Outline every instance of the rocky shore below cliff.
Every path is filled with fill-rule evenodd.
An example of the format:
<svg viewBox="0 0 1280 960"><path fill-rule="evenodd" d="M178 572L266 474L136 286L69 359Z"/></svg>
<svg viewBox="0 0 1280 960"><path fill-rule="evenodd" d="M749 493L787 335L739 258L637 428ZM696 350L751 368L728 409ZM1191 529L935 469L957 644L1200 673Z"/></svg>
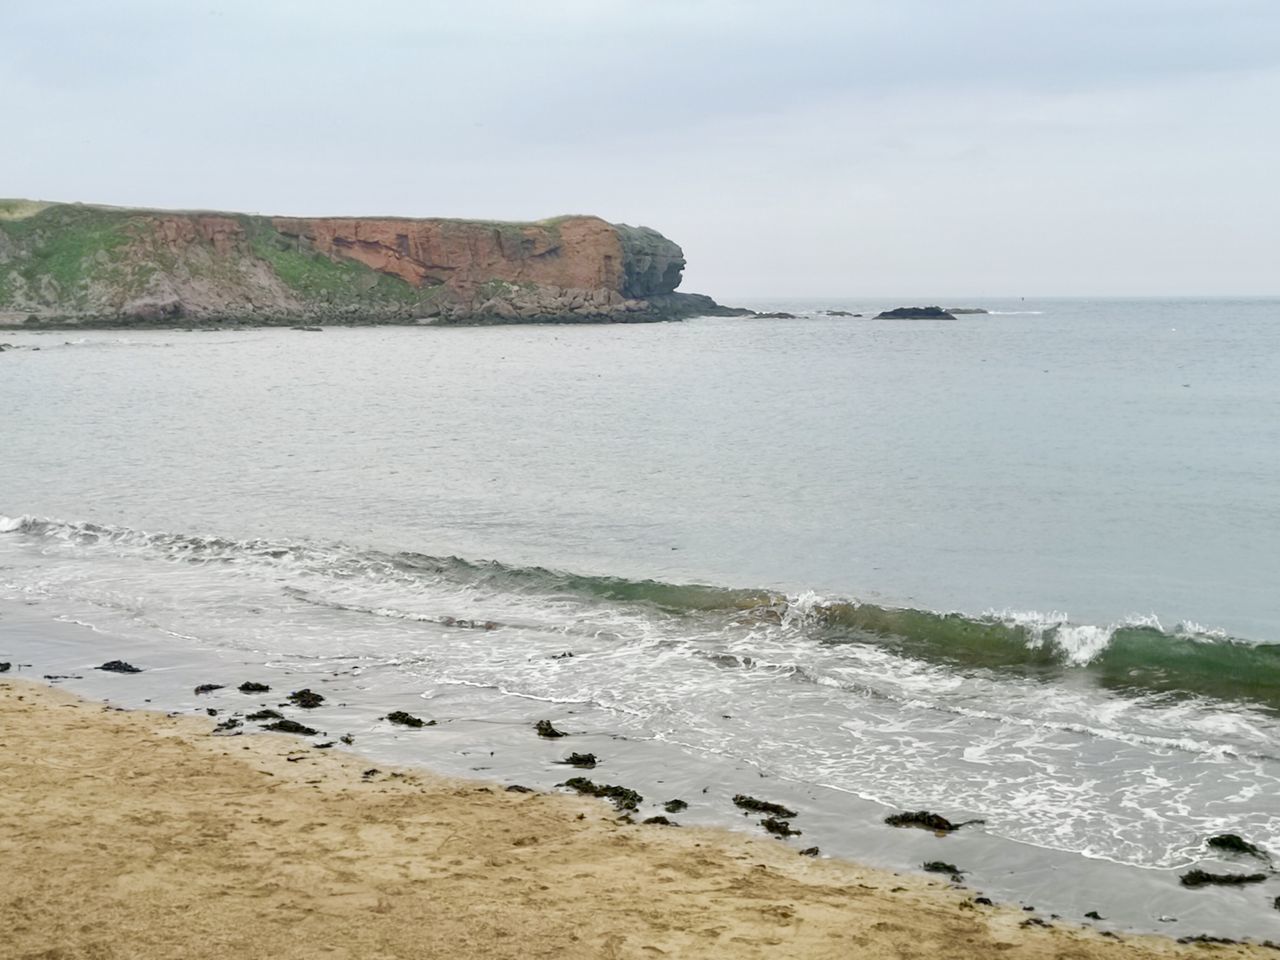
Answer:
<svg viewBox="0 0 1280 960"><path fill-rule="evenodd" d="M228 213L158 211L0 199L0 326L34 329L73 328L422 324L625 323L669 321L695 316L748 314L752 311L723 307L705 295L677 292L685 264L682 248L653 229L610 223L593 216L569 216L529 223L407 218L287 218Z"/></svg>

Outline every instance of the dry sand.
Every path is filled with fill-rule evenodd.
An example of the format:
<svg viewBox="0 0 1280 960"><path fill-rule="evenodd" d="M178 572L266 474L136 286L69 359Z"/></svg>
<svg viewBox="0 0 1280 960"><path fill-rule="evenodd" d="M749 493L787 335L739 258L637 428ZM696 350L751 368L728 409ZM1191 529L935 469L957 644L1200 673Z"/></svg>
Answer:
<svg viewBox="0 0 1280 960"><path fill-rule="evenodd" d="M1028 915L1012 908L974 906L965 892L923 876L900 876L847 863L803 858L782 842L721 831L618 824L608 804L574 797L507 793L500 788L406 771L362 775L371 764L278 735L211 737L212 720L120 711L32 683L4 680L0 682L0 958L22 958L453 958L1050 957L1280 956L1265 947L1182 946L1156 936L1109 939L1079 926L1021 927Z"/></svg>

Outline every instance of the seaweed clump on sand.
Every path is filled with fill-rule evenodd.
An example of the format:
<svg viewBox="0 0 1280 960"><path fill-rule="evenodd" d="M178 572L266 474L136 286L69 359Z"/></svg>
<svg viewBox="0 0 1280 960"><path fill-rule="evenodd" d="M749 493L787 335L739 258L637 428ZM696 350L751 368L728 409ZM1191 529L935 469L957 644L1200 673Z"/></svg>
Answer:
<svg viewBox="0 0 1280 960"><path fill-rule="evenodd" d="M1235 834L1221 834L1208 839L1207 844L1212 849L1224 852L1253 856L1260 859L1269 860L1269 854L1254 844L1247 841Z"/></svg>
<svg viewBox="0 0 1280 960"><path fill-rule="evenodd" d="M765 813L781 818L789 819L798 816L797 812L778 804L762 800L746 795L738 794L733 797L733 803L740 808L749 811Z"/></svg>
<svg viewBox="0 0 1280 960"><path fill-rule="evenodd" d="M237 688L240 692L248 694L255 693L264 693L270 691L270 686L265 684L251 681L246 681Z"/></svg>
<svg viewBox="0 0 1280 960"><path fill-rule="evenodd" d="M567 787L580 793L603 798L611 800L619 811L634 811L644 799L639 793L631 789L619 785L597 784L585 777L574 777L559 785Z"/></svg>
<svg viewBox="0 0 1280 960"><path fill-rule="evenodd" d="M279 720L283 720L283 715L276 711L271 709L264 709L248 715L246 719L250 721Z"/></svg>
<svg viewBox="0 0 1280 960"><path fill-rule="evenodd" d="M567 736L569 735L556 729L549 720L539 720L535 725L535 729L538 735L545 738L558 738Z"/></svg>
<svg viewBox="0 0 1280 960"><path fill-rule="evenodd" d="M962 882L964 871L953 864L942 861L929 861L922 864L922 869L927 872L944 874L949 875L952 881L958 883Z"/></svg>
<svg viewBox="0 0 1280 960"><path fill-rule="evenodd" d="M942 816L922 810L911 812L905 812L888 816L883 820L887 825L898 827L916 827L929 830L939 834L949 833L971 824L981 824L986 821L979 819L972 819L958 823L954 823Z"/></svg>
<svg viewBox="0 0 1280 960"><path fill-rule="evenodd" d="M585 768L590 769L596 766L598 761L596 756L592 753L580 753L574 752L559 763L580 768Z"/></svg>
<svg viewBox="0 0 1280 960"><path fill-rule="evenodd" d="M311 709L317 707L324 702L325 697L308 689L304 689L289 694L287 699L296 706L306 709Z"/></svg>
<svg viewBox="0 0 1280 960"><path fill-rule="evenodd" d="M209 683L207 684L202 684L194 688L194 693L197 695L203 695L224 688L225 685Z"/></svg>
<svg viewBox="0 0 1280 960"><path fill-rule="evenodd" d="M293 720L287 719L283 719L267 725L264 729L278 732L295 734L305 736L317 735L318 731Z"/></svg>
<svg viewBox="0 0 1280 960"><path fill-rule="evenodd" d="M760 820L760 825L771 834L782 837L798 836L802 834L802 831L793 829L789 821L771 817Z"/></svg>
<svg viewBox="0 0 1280 960"><path fill-rule="evenodd" d="M1179 878L1182 886L1193 888L1210 885L1237 886L1263 882L1267 879L1267 875L1262 873L1248 874L1217 874L1197 869L1193 869Z"/></svg>
<svg viewBox="0 0 1280 960"><path fill-rule="evenodd" d="M436 725L437 721L433 720L429 721L425 721L420 718L403 711L393 711L387 715L385 719L394 724L414 728L419 728Z"/></svg>
<svg viewBox="0 0 1280 960"><path fill-rule="evenodd" d="M138 668L129 663L119 660L111 660L95 668L102 671L109 672L127 674L133 674L142 672L141 668Z"/></svg>

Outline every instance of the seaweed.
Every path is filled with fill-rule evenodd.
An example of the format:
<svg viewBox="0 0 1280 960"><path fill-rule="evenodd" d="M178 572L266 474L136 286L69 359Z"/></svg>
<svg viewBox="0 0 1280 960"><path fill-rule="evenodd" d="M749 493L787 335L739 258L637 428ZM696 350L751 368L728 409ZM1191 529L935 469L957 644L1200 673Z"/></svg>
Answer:
<svg viewBox="0 0 1280 960"><path fill-rule="evenodd" d="M197 695L207 694L219 689L223 689L225 685L209 683L207 684L202 684L194 688L194 693Z"/></svg>
<svg viewBox="0 0 1280 960"><path fill-rule="evenodd" d="M921 810L912 812L905 812L888 816L883 820L887 825L898 827L917 827L933 831L937 833L949 833L971 824L981 824L986 821L979 819L972 819L958 823L954 823L941 816L927 811Z"/></svg>
<svg viewBox="0 0 1280 960"><path fill-rule="evenodd" d="M799 855L809 857L817 857L820 852L820 848L817 846L812 846L799 851Z"/></svg>
<svg viewBox="0 0 1280 960"><path fill-rule="evenodd" d="M1182 886L1193 888L1209 885L1236 886L1264 882L1267 878L1266 874L1259 873L1251 874L1216 874L1197 869L1193 869L1179 878Z"/></svg>
<svg viewBox="0 0 1280 960"><path fill-rule="evenodd" d="M304 689L289 694L287 699L300 708L309 709L317 707L325 700L324 696L314 692L309 689Z"/></svg>
<svg viewBox="0 0 1280 960"><path fill-rule="evenodd" d="M271 688L269 685L251 681L246 681L237 688L240 692L248 694L251 693L262 693L269 692Z"/></svg>
<svg viewBox="0 0 1280 960"><path fill-rule="evenodd" d="M973 903L988 906L993 906L994 904L990 898L983 896L974 897Z"/></svg>
<svg viewBox="0 0 1280 960"><path fill-rule="evenodd" d="M575 777L558 785L570 788L582 794L586 794L611 800L619 811L634 811L644 799L639 793L631 789L618 785L599 785L584 777Z"/></svg>
<svg viewBox="0 0 1280 960"><path fill-rule="evenodd" d="M217 733L233 730L242 726L242 721L234 717L230 717L217 724L212 732Z"/></svg>
<svg viewBox="0 0 1280 960"><path fill-rule="evenodd" d="M556 729L549 720L540 720L535 725L535 729L538 735L545 738L558 738L567 736L569 735Z"/></svg>
<svg viewBox="0 0 1280 960"><path fill-rule="evenodd" d="M415 716L403 711L393 711L387 715L385 719L394 724L415 728L419 728L436 725L437 721L433 720L429 721L425 721Z"/></svg>
<svg viewBox="0 0 1280 960"><path fill-rule="evenodd" d="M596 755L592 753L585 753L585 754L574 752L558 763L569 765L576 767L590 769L595 767L598 762Z"/></svg>
<svg viewBox="0 0 1280 960"><path fill-rule="evenodd" d="M535 792L532 788L519 784L512 784L506 787L506 792L526 794L530 794Z"/></svg>
<svg viewBox="0 0 1280 960"><path fill-rule="evenodd" d="M1241 941L1229 938L1200 934L1201 935L1185 936L1177 939L1177 943L1182 944L1192 944L1239 945Z"/></svg>
<svg viewBox="0 0 1280 960"><path fill-rule="evenodd" d="M946 874L955 882L962 882L964 871L952 864L938 860L926 862L922 864L922 869L927 872Z"/></svg>
<svg viewBox="0 0 1280 960"><path fill-rule="evenodd" d="M246 719L250 721L279 720L283 720L283 715L272 709L264 709L248 715Z"/></svg>
<svg viewBox="0 0 1280 960"><path fill-rule="evenodd" d="M800 814L782 805L762 800L742 794L738 794L733 797L733 803L740 808L750 811L771 814L777 817L791 819Z"/></svg>
<svg viewBox="0 0 1280 960"><path fill-rule="evenodd" d="M679 826L679 824L662 815L657 815L647 818L641 822L644 824L670 826Z"/></svg>
<svg viewBox="0 0 1280 960"><path fill-rule="evenodd" d="M1207 844L1211 849L1232 853L1253 856L1260 859L1269 860L1269 855L1263 850L1254 844L1247 841L1235 834L1221 834L1208 839Z"/></svg>
<svg viewBox="0 0 1280 960"><path fill-rule="evenodd" d="M95 668L102 671L126 674L133 674L142 672L141 668L138 668L129 663L119 660L111 660Z"/></svg>
<svg viewBox="0 0 1280 960"><path fill-rule="evenodd" d="M309 736L316 735L318 731L293 720L287 719L283 719L267 725L263 729L279 732L296 734L304 736Z"/></svg>
<svg viewBox="0 0 1280 960"><path fill-rule="evenodd" d="M792 829L791 824L787 821L771 817L760 820L760 824L765 830L771 834L782 837L798 836L802 834L802 831Z"/></svg>
<svg viewBox="0 0 1280 960"><path fill-rule="evenodd" d="M1086 919L1096 920L1100 921L1105 919L1095 909L1083 914Z"/></svg>
<svg viewBox="0 0 1280 960"><path fill-rule="evenodd" d="M350 734L343 734L339 739L342 743L346 745L350 745L354 743L354 736Z"/></svg>
<svg viewBox="0 0 1280 960"><path fill-rule="evenodd" d="M688 803L679 799L672 799L663 805L664 810L668 813L676 813L681 812L688 808Z"/></svg>

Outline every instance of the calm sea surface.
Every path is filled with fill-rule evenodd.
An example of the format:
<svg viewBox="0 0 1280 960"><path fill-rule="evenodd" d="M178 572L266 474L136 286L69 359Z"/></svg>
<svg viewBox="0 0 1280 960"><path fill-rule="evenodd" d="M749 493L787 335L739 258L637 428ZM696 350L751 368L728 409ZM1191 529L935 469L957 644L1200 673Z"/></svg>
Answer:
<svg viewBox="0 0 1280 960"><path fill-rule="evenodd" d="M893 304L850 300L751 304L798 314L796 320L718 319L635 326L9 333L1 360L0 658L33 663L30 673L73 673L124 651L154 667L126 694L118 680L85 675L86 693L194 707L187 681L219 664L314 677L369 714L357 727L365 750L549 786L565 775L550 762L566 750L527 735L530 720L550 716L603 756L630 746L607 776L663 789L712 787L687 816L716 823L719 793L771 792L808 805L806 837L828 849L890 863L960 849L987 890L1051 892L1070 870L1108 871L1128 925L1157 927L1166 913L1195 931L1280 933L1264 910L1280 883L1229 891L1181 891L1176 874L1206 856L1206 836L1226 830L1280 851L1280 301L991 301L995 313L937 322L834 318L827 308L871 314ZM883 812L909 806L987 822L947 841L879 825ZM443 721L430 756L419 756L373 712L392 698Z"/></svg>

